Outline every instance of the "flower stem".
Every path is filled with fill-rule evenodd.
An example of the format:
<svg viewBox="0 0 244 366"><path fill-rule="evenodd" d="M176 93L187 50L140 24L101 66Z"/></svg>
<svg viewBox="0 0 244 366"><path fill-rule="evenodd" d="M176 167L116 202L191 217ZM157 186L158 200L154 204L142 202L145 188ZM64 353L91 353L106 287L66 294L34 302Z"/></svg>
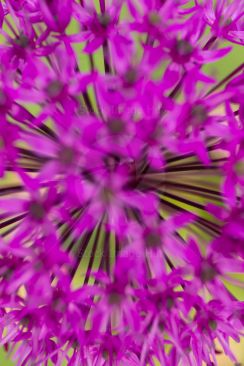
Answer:
<svg viewBox="0 0 244 366"><path fill-rule="evenodd" d="M234 76L240 72L241 72L243 68L244 70L244 63L243 63L240 65L228 75L223 79L207 92L206 96L210 95L212 93L218 89L228 81Z"/></svg>

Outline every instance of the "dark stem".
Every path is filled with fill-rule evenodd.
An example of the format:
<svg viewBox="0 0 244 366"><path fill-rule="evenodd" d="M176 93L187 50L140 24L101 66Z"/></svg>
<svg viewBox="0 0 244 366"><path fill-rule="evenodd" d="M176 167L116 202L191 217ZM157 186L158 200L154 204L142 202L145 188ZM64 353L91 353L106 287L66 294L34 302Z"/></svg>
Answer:
<svg viewBox="0 0 244 366"><path fill-rule="evenodd" d="M105 74L112 73L112 71L110 63L110 55L109 51L108 42L106 39L103 45L103 50L104 60ZM106 9L105 2L105 0L99 0L100 4L100 7L101 13L105 13Z"/></svg>
<svg viewBox="0 0 244 366"><path fill-rule="evenodd" d="M205 96L207 96L209 95L218 89L228 81L234 76L240 72L241 72L244 67L244 63L243 63L240 65L228 75L212 88L209 90Z"/></svg>
<svg viewBox="0 0 244 366"><path fill-rule="evenodd" d="M100 8L102 13L105 12L105 0L99 0L100 4Z"/></svg>
<svg viewBox="0 0 244 366"><path fill-rule="evenodd" d="M82 92L82 95L85 105L86 108L89 113L95 114L95 112L93 108L92 103L90 99L89 95L87 91L83 91L85 92ZM80 70L78 64L76 64L75 69L76 72L80 72Z"/></svg>
<svg viewBox="0 0 244 366"><path fill-rule="evenodd" d="M212 36L207 42L203 48L203 50L206 50L211 49L209 48L213 45L217 38L216 36Z"/></svg>
<svg viewBox="0 0 244 366"><path fill-rule="evenodd" d="M183 74L181 79L170 94L169 95L170 98L175 98L179 93L181 89L184 79L186 75L186 72L183 73L185 74Z"/></svg>
<svg viewBox="0 0 244 366"><path fill-rule="evenodd" d="M108 74L110 73L111 75L112 72L109 60L110 58L109 50L108 45L108 44L107 40L106 40L103 45L104 64L105 69L105 73Z"/></svg>
<svg viewBox="0 0 244 366"><path fill-rule="evenodd" d="M29 111L24 107L16 102L15 101L15 105L18 106L19 110L20 113L24 113L23 119L18 118L18 116L12 115L10 112L9 114L14 120L20 123L25 123L24 121L26 120L31 124L33 129L35 130L39 130L38 129L43 133L53 138L55 137L55 135L54 131L49 128L49 127L42 123L40 126L35 126L34 124L35 116Z"/></svg>
<svg viewBox="0 0 244 366"><path fill-rule="evenodd" d="M97 91L95 85L94 87L94 91L96 99L96 101L98 112L101 118L104 120L104 119L101 107L99 101ZM94 60L92 55L90 54L89 53L89 58L91 69L91 71L94 71L95 69Z"/></svg>
<svg viewBox="0 0 244 366"><path fill-rule="evenodd" d="M12 218L0 223L0 229L2 229L19 221L23 219L26 215L27 214L21 214L17 216L13 218Z"/></svg>

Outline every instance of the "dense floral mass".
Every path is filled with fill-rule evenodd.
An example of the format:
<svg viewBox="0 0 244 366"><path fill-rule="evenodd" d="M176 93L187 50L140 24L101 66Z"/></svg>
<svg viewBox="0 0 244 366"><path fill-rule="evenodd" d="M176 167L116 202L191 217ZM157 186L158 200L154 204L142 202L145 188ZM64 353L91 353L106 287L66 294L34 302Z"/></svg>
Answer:
<svg viewBox="0 0 244 366"><path fill-rule="evenodd" d="M226 287L226 283L240 284L234 273L243 273L244 267L244 86L243 65L236 66L223 80L206 72L205 66L223 58L244 43L243 1L237 0L99 0L5 0L0 3L0 176L0 317L1 343L11 354L17 366L63 365L74 366L134 366L139 365L186 366L217 365L216 354L223 352L237 365L238 361L229 347L230 338L238 342L243 333L244 307Z"/></svg>

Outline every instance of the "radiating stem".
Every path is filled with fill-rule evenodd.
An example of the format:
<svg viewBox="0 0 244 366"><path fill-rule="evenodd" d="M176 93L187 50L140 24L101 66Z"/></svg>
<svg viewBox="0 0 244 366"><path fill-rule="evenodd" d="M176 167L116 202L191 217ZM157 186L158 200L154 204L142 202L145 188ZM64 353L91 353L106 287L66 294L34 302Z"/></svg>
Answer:
<svg viewBox="0 0 244 366"><path fill-rule="evenodd" d="M95 86L94 85L94 90L96 102L97 107L98 111L99 114L102 119L104 120L104 119L101 107L99 101L97 90ZM95 70L94 59L93 60L93 55L90 55L89 53L89 59L91 67L91 71Z"/></svg>
<svg viewBox="0 0 244 366"><path fill-rule="evenodd" d="M241 72L243 68L244 70L244 63L243 63L240 65L228 75L223 79L207 92L206 96L210 95L212 93L218 89L228 81L234 76L240 72Z"/></svg>
<svg viewBox="0 0 244 366"><path fill-rule="evenodd" d="M105 12L105 0L99 0L100 4L100 8L102 13Z"/></svg>
<svg viewBox="0 0 244 366"><path fill-rule="evenodd" d="M211 49L209 48L213 45L217 38L218 37L214 36L210 38L207 42L203 48L203 50L206 50Z"/></svg>

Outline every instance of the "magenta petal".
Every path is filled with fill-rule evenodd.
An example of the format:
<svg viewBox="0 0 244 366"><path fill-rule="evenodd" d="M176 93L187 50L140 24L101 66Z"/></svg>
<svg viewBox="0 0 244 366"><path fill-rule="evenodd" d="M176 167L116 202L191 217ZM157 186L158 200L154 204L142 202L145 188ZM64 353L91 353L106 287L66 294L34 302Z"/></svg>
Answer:
<svg viewBox="0 0 244 366"><path fill-rule="evenodd" d="M209 62L213 62L223 57L231 51L232 49L231 47L227 47L217 50L212 50L204 51L196 57L198 61L203 62L205 62L207 59L208 61Z"/></svg>
<svg viewBox="0 0 244 366"><path fill-rule="evenodd" d="M99 38L95 38L93 39L88 41L88 42L83 51L84 51L84 52L89 54L94 52L102 45L103 41L104 40Z"/></svg>
<svg viewBox="0 0 244 366"><path fill-rule="evenodd" d="M0 202L0 208L1 212L4 212L10 214L24 213L26 206L26 201L22 199L13 199L15 198L3 199L1 197Z"/></svg>

